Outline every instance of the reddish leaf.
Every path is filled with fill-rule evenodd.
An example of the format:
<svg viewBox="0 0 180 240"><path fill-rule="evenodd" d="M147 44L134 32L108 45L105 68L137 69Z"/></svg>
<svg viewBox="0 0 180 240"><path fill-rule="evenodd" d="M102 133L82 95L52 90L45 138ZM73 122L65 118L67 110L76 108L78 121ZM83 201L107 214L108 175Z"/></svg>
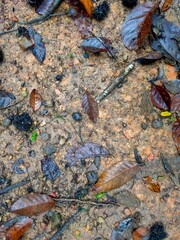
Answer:
<svg viewBox="0 0 180 240"><path fill-rule="evenodd" d="M173 112L180 111L180 94L175 95L172 99L171 106L171 111Z"/></svg>
<svg viewBox="0 0 180 240"><path fill-rule="evenodd" d="M159 3L159 8L160 6L161 11L165 11L170 8L173 2L173 0L161 0L160 5Z"/></svg>
<svg viewBox="0 0 180 240"><path fill-rule="evenodd" d="M122 29L122 37L124 45L130 50L135 50L139 48L141 46L145 39L151 28L152 22L152 16L158 6L156 2L146 2L146 3L139 5L136 6L130 13L123 24Z"/></svg>
<svg viewBox="0 0 180 240"><path fill-rule="evenodd" d="M172 136L175 143L177 149L180 155L180 120L179 120L175 122L174 123L172 127Z"/></svg>
<svg viewBox="0 0 180 240"><path fill-rule="evenodd" d="M89 16L92 18L92 14L93 10L94 9L92 0L80 0L81 4L82 3L86 10Z"/></svg>
<svg viewBox="0 0 180 240"><path fill-rule="evenodd" d="M42 194L29 194L25 196L24 196L19 199L13 204L11 208L11 212L21 215L26 216L31 216L39 214L47 211L51 209L54 205L55 204L52 198L51 199L48 195Z"/></svg>
<svg viewBox="0 0 180 240"><path fill-rule="evenodd" d="M33 89L30 94L30 105L34 111L38 110L41 106L42 102L42 98L38 91L39 90Z"/></svg>
<svg viewBox="0 0 180 240"><path fill-rule="evenodd" d="M164 110L169 110L171 105L171 98L169 94L165 88L161 86L156 85L152 85L151 92L151 100L154 105L158 108Z"/></svg>
<svg viewBox="0 0 180 240"><path fill-rule="evenodd" d="M125 161L123 162L119 162L113 165L108 169L103 172L100 176L97 182L94 186L93 189L96 193L105 192L118 188L123 185L134 177L137 172L139 168L139 165L135 163L127 162L129 161Z"/></svg>
<svg viewBox="0 0 180 240"><path fill-rule="evenodd" d="M8 229L8 230L6 234L6 240L19 240L24 234L31 226L33 222L34 221L30 218L25 218L20 221L16 223Z"/></svg>
<svg viewBox="0 0 180 240"><path fill-rule="evenodd" d="M144 177L143 180L146 187L150 190L154 192L155 192L159 193L160 191L160 186L157 180L152 179L152 177L150 176L146 176L148 177Z"/></svg>
<svg viewBox="0 0 180 240"><path fill-rule="evenodd" d="M98 103L96 101L88 91L87 90L84 96L83 95L82 103L82 107L85 113L89 116L90 120L94 122L94 123L96 122L99 115Z"/></svg>
<svg viewBox="0 0 180 240"><path fill-rule="evenodd" d="M150 64L156 61L157 60L161 59L163 56L161 52L157 51L153 51L151 52L147 55L143 57L136 59L136 61L142 65L145 65Z"/></svg>
<svg viewBox="0 0 180 240"><path fill-rule="evenodd" d="M65 158L70 164L74 164L76 162L82 160L80 159L84 159L97 156L109 156L110 154L108 150L104 147L99 144L94 143L90 142L88 142L83 144L76 146L78 147L72 146L70 147L67 154L66 154Z"/></svg>

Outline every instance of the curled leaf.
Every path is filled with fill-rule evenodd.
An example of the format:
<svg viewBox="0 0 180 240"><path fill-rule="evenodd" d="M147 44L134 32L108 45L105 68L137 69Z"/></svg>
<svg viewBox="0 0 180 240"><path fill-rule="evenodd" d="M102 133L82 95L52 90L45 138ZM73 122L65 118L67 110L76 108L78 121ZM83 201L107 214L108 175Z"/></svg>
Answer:
<svg viewBox="0 0 180 240"><path fill-rule="evenodd" d="M175 95L172 99L171 106L171 111L174 112L180 111L180 94Z"/></svg>
<svg viewBox="0 0 180 240"><path fill-rule="evenodd" d="M160 186L157 180L152 179L152 177L150 176L146 176L148 177L144 177L143 180L146 187L150 190L154 192L155 192L159 193L160 191Z"/></svg>
<svg viewBox="0 0 180 240"><path fill-rule="evenodd" d="M42 98L38 91L39 90L33 89L30 94L30 98L29 102L30 100L30 105L34 111L37 111L41 106L42 102Z"/></svg>
<svg viewBox="0 0 180 240"><path fill-rule="evenodd" d="M86 91L83 97L82 102L82 107L84 111L89 117L92 122L96 123L97 119L99 115L99 110L97 101L92 96L88 91Z"/></svg>
<svg viewBox="0 0 180 240"><path fill-rule="evenodd" d="M93 189L96 193L105 192L112 190L119 187L123 185L127 182L133 178L139 169L139 168L138 164L129 162L127 161L123 161L125 162L119 162L113 165L108 169L103 172L99 177L98 181L97 182L94 186Z"/></svg>
<svg viewBox="0 0 180 240"><path fill-rule="evenodd" d="M37 9L36 12L37 13L44 16L48 14L47 13L51 10L54 5L56 1L54 0L44 0Z"/></svg>
<svg viewBox="0 0 180 240"><path fill-rule="evenodd" d="M161 86L156 85L152 85L151 92L151 100L154 105L158 108L164 110L169 110L171 105L171 98L169 94L166 89Z"/></svg>
<svg viewBox="0 0 180 240"><path fill-rule="evenodd" d="M80 0L81 4L82 3L86 10L89 16L92 18L92 14L93 10L94 9L92 0Z"/></svg>
<svg viewBox="0 0 180 240"><path fill-rule="evenodd" d="M126 18L124 24L123 22L122 31L122 39L125 46L130 50L135 50L139 48L141 46L145 39L151 28L152 22L152 16L157 8L158 6L156 2L146 2L146 3L138 5L134 8Z"/></svg>
<svg viewBox="0 0 180 240"><path fill-rule="evenodd" d="M177 149L180 155L180 120L177 120L172 126L172 136Z"/></svg>
<svg viewBox="0 0 180 240"><path fill-rule="evenodd" d="M15 223L14 225L9 228L6 234L6 240L19 240L24 234L31 226L33 222L34 221L30 218L25 218L20 221Z"/></svg>
<svg viewBox="0 0 180 240"><path fill-rule="evenodd" d="M86 142L88 143L81 144L76 147L75 146L71 146L68 151L68 152L65 157L65 158L70 164L74 164L76 162L81 160L82 159L91 158L89 157L104 156L109 156L110 154L108 150L104 147L99 144L90 142Z"/></svg>
<svg viewBox="0 0 180 240"><path fill-rule="evenodd" d="M14 203L11 207L11 212L24 216L31 216L39 214L47 211L51 209L54 205L55 204L53 199L47 195L45 194L29 194L25 196L23 196Z"/></svg>

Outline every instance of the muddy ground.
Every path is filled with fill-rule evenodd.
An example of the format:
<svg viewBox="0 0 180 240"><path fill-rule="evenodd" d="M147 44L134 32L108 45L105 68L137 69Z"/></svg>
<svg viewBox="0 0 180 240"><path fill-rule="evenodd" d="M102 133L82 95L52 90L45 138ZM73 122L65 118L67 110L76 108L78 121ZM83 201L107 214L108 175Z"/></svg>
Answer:
<svg viewBox="0 0 180 240"><path fill-rule="evenodd" d="M157 75L158 69L164 66L166 78L170 78L173 68L162 60L149 66L143 66L137 65L133 72L127 77L128 81L121 89L117 89L105 100L100 103L99 108L100 113L97 123L93 124L89 119L87 115L82 112L81 101L85 88L94 96L99 95L109 82L118 76L128 63L150 50L147 42L138 53L128 51L123 45L120 34L122 24L129 10L122 6L121 1L109 1L110 11L108 18L101 22L93 21L95 35L109 37L117 51L118 64L104 52L98 55L90 53L88 58L84 58L83 50L79 47L82 41L81 35L69 16L57 17L52 18L45 22L34 27L42 36L46 47L47 53L44 63L40 65L30 51L24 52L20 48L15 33L0 36L0 43L5 55L5 60L0 67L1 87L11 92L16 96L17 101L21 100L27 91L27 98L22 102L11 108L1 111L0 116L0 157L1 161L0 168L0 174L7 179L0 187L4 188L9 184L13 184L29 176L31 182L24 186L11 191L0 197L1 208L0 221L4 223L14 217L8 210L14 201L27 192L27 186L32 187L34 192L47 193L55 192L58 197L73 197L78 188L87 184L86 172L93 170L100 172L109 167L114 163L124 160L134 161L134 149L137 148L142 158L146 163L135 178L124 186L109 193L111 195L118 192L127 190L133 195L125 198L124 202L120 207L114 206L107 206L101 207L82 205L85 209L71 226L67 229L59 239L68 240L82 239L93 240L97 239L108 240L114 227L126 216L125 207L130 212L140 211L142 216L140 225L150 226L156 221L162 221L169 235L167 239L177 240L179 235L179 219L178 179L172 180L163 167L160 158L160 152L168 159L177 177L178 174L178 164L180 160L172 138L171 125L167 118L159 118L160 111L146 101L151 86L147 81L148 77L152 78ZM99 170L94 163L94 159L87 159L85 165L79 163L70 168L66 168L66 161L64 157L70 146L80 144L79 131L80 126L83 141L89 141L98 143L108 148L112 156L108 158L102 157ZM0 24L0 31L3 31L5 26L14 15L21 21L27 21L37 16L32 8L23 1L5 1L4 12L5 22ZM5 126L4 122L7 117L18 112L28 112L38 126L37 130L38 136L34 142L31 141L31 133L25 133L17 130L13 125ZM43 177L40 162L45 155L44 148L48 144L52 144L55 148L54 158L61 171L61 175L53 183ZM35 223L22 239L41 239L46 240L50 238L56 230L53 225L51 220L45 221L47 214L33 217ZM78 205L73 203L62 205L51 210L51 215L58 212L62 215L62 224L75 212ZM29 104L29 94L34 88L39 90L45 103L37 112L33 112ZM142 178L149 175L155 178L161 176L160 181L161 189L160 193L153 192L145 187ZM29 172L22 174L17 174L12 171L12 163L21 157L29 165ZM165 14L167 19L179 25L177 10L178 0L175 0L172 7ZM72 119L72 112L81 111L83 118L79 124ZM151 125L154 119L160 119L160 128L156 129ZM57 11L66 11L69 7L64 2ZM63 78L61 82L56 81L56 75L63 73ZM43 137L44 132L49 134L47 138Z"/></svg>

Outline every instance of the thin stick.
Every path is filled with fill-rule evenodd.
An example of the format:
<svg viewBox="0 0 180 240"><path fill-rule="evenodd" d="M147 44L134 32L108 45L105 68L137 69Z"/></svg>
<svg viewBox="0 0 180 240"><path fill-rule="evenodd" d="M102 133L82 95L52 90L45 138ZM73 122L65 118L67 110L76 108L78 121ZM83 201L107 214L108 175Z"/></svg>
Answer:
<svg viewBox="0 0 180 240"><path fill-rule="evenodd" d="M98 96L96 98L97 103L101 102L104 99L116 88L119 84L123 82L125 77L134 69L135 65L135 63L133 62L129 64L117 79L113 80L102 93Z"/></svg>
<svg viewBox="0 0 180 240"><path fill-rule="evenodd" d="M52 240L58 240L59 236L73 223L80 214L82 212L83 208L79 207L75 214L71 216L63 226L49 239Z"/></svg>
<svg viewBox="0 0 180 240"><path fill-rule="evenodd" d="M30 179L28 178L26 178L21 181L11 185L3 189L0 189L0 195L6 194L8 192L16 188L18 188L25 185L30 182Z"/></svg>
<svg viewBox="0 0 180 240"><path fill-rule="evenodd" d="M69 198L61 198L59 199L53 199L56 201L60 203L61 202L74 202L82 204L94 205L99 206L110 206L108 205L117 206L121 206L115 203L97 202L96 202L88 200L84 200Z"/></svg>

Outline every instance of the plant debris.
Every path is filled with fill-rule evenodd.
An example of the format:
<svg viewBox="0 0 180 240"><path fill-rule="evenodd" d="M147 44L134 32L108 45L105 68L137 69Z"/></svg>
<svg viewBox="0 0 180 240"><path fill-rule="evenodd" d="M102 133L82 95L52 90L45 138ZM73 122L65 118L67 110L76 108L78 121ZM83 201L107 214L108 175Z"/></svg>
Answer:
<svg viewBox="0 0 180 240"><path fill-rule="evenodd" d="M52 157L48 156L45 156L41 161L41 167L43 174L46 179L51 179L49 180L54 181L60 176L61 172L59 168Z"/></svg>
<svg viewBox="0 0 180 240"><path fill-rule="evenodd" d="M1 108L5 108L7 107L16 99L14 95L13 94L8 92L4 90L1 90L0 88L0 110Z"/></svg>
<svg viewBox="0 0 180 240"><path fill-rule="evenodd" d="M156 222L151 226L150 231L150 233L149 240L161 240L165 239L168 235L165 231L164 226L162 222Z"/></svg>
<svg viewBox="0 0 180 240"><path fill-rule="evenodd" d="M1 48L0 49L0 63L2 63L4 59L4 54Z"/></svg>
<svg viewBox="0 0 180 240"><path fill-rule="evenodd" d="M30 131L30 129L31 129L33 125L33 121L29 114L30 113L25 112L19 115L19 114L14 115L8 118L12 121L13 124L18 130L23 131Z"/></svg>
<svg viewBox="0 0 180 240"><path fill-rule="evenodd" d="M41 107L42 103L42 98L38 91L39 90L33 89L30 94L30 100L29 98L30 105L34 111L36 111Z"/></svg>
<svg viewBox="0 0 180 240"><path fill-rule="evenodd" d="M92 14L93 18L97 20L97 21L101 21L105 19L107 17L110 10L110 8L108 2L105 0L96 7L94 9Z"/></svg>

